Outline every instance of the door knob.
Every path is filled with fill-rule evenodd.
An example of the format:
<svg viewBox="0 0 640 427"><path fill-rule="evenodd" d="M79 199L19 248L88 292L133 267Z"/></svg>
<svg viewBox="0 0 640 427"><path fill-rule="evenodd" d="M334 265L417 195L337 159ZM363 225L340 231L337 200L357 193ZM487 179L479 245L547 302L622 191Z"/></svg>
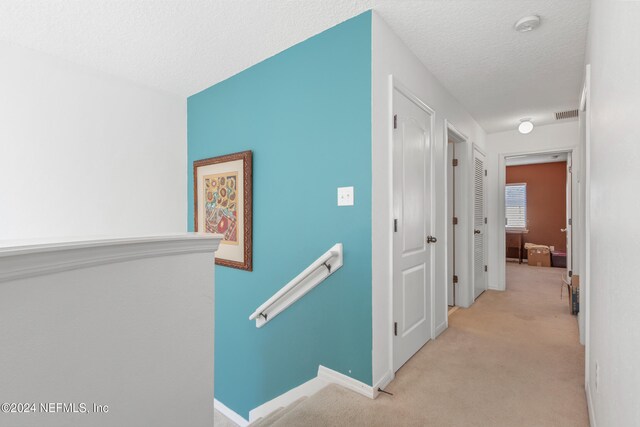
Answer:
<svg viewBox="0 0 640 427"><path fill-rule="evenodd" d="M567 232L565 231L568 229L564 228L559 231L563 232Z"/></svg>
<svg viewBox="0 0 640 427"><path fill-rule="evenodd" d="M432 236L427 236L427 243L435 243L437 242L437 238Z"/></svg>
<svg viewBox="0 0 640 427"><path fill-rule="evenodd" d="M474 232L474 234L480 234L481 232L481 230L477 229L475 229Z"/></svg>

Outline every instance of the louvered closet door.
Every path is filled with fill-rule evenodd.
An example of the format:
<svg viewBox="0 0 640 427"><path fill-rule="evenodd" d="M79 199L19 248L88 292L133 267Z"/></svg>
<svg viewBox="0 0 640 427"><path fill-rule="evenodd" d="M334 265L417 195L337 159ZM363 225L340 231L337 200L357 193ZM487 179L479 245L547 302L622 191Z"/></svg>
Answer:
<svg viewBox="0 0 640 427"><path fill-rule="evenodd" d="M485 156L475 148L474 150L474 244L473 271L474 293L474 299L487 289L486 259L487 256L486 221L485 170Z"/></svg>

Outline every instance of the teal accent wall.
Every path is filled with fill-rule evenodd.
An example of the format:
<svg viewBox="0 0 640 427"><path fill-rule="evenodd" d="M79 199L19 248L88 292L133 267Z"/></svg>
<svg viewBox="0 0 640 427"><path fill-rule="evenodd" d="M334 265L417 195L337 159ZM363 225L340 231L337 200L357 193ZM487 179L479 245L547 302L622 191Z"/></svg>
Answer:
<svg viewBox="0 0 640 427"><path fill-rule="evenodd" d="M247 419L250 410L316 376L320 364L372 385L371 195L371 12L366 12L301 43L189 98L188 103L188 189L189 229L193 231L193 160L253 149L254 245L253 249L254 271L250 272L216 266L215 393L217 399ZM247 317L261 304L338 241L344 243L344 266L302 299L259 330ZM355 186L355 207L337 207L337 189L341 186Z"/></svg>

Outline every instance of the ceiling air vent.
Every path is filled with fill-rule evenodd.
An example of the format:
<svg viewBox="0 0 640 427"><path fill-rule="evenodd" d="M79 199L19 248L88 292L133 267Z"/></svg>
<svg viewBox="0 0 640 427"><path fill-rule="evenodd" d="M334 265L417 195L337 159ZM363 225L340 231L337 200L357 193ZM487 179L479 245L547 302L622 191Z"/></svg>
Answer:
<svg viewBox="0 0 640 427"><path fill-rule="evenodd" d="M559 120L573 118L578 117L578 110L576 109L572 110L560 112L556 112L555 114L556 120Z"/></svg>

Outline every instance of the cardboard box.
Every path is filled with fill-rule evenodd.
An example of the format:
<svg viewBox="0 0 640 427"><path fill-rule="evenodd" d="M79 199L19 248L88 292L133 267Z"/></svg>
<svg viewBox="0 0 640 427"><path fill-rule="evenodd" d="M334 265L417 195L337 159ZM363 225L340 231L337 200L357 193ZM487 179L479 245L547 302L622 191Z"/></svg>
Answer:
<svg viewBox="0 0 640 427"><path fill-rule="evenodd" d="M528 249L528 265L532 266L543 267L551 267L551 262L550 251L548 247L544 246L533 246Z"/></svg>

